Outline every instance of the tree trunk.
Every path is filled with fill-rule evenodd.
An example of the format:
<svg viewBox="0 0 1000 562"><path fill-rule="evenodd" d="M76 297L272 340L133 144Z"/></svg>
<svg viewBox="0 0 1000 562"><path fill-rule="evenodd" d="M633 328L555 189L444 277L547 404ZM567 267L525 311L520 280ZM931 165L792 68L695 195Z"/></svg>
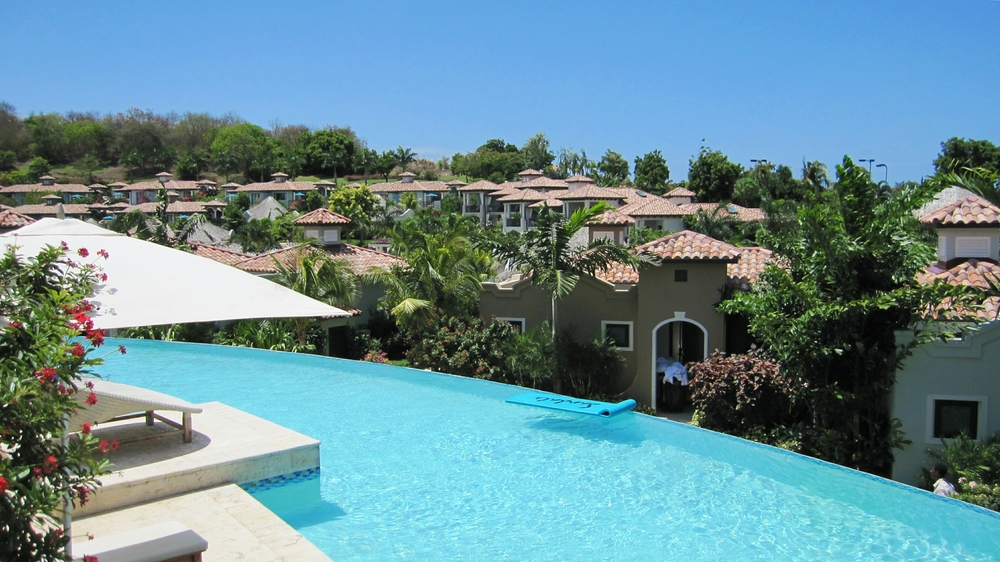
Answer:
<svg viewBox="0 0 1000 562"><path fill-rule="evenodd" d="M556 326L557 314L557 300L555 296L553 296L551 301L552 307L552 334L553 344L554 346L557 330ZM562 382L560 374L557 369L553 378L553 392L559 395L562 391Z"/></svg>

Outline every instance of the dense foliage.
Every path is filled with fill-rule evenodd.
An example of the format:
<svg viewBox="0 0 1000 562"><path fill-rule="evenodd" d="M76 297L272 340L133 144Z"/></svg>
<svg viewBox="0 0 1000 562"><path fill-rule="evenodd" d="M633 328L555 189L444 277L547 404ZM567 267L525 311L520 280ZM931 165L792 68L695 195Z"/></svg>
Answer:
<svg viewBox="0 0 1000 562"><path fill-rule="evenodd" d="M930 454L931 460L944 462L950 469L948 479L956 483L957 493L956 498L996 511L1000 511L1000 433L996 433L984 440L980 441L961 436L951 440L945 440L945 447L939 451L932 450ZM925 472L925 481L930 486L934 485Z"/></svg>
<svg viewBox="0 0 1000 562"><path fill-rule="evenodd" d="M58 518L66 498L83 505L97 484L95 478L104 472L108 462L94 460L92 454L99 448L107 452L109 444L97 441L88 428L64 441L66 417L78 406L78 398L92 405L97 399L80 377L101 360L90 355L103 343L103 331L94 329L88 313L94 309L87 299L102 273L91 263L107 254L96 250L85 266L74 263L62 248L48 248L36 256L23 259L8 249L0 260L0 397L0 560L62 560L68 539ZM74 259L86 259L91 253L82 247Z"/></svg>
<svg viewBox="0 0 1000 562"><path fill-rule="evenodd" d="M894 331L911 327L944 299L973 299L964 289L942 284L920 285L914 275L934 259L936 249L925 241L913 211L934 197L933 189L923 185L895 192L871 182L867 171L847 158L837 169L838 181L832 188L810 199L796 212L794 225L778 234L766 234L765 241L782 258L785 267L770 266L752 291L738 294L721 305L724 312L748 316L751 330L769 358L782 364L782 372L808 385L803 397L803 451L830 461L876 473L887 474L893 460L892 449L902 444L897 424L890 417L887 397L897 366L913 347L933 336L928 329L907 346L897 347Z"/></svg>

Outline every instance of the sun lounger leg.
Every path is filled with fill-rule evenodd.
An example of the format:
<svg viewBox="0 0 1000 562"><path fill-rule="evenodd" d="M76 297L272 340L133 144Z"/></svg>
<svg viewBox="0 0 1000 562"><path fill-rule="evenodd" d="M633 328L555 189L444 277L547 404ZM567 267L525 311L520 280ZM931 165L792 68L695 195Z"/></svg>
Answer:
<svg viewBox="0 0 1000 562"><path fill-rule="evenodd" d="M191 413L185 412L182 414L183 434L183 442L188 443L192 441L192 417Z"/></svg>
<svg viewBox="0 0 1000 562"><path fill-rule="evenodd" d="M154 419L153 414L154 412L150 410L151 411L146 411L145 417L146 425L149 426L153 426L154 424Z"/></svg>

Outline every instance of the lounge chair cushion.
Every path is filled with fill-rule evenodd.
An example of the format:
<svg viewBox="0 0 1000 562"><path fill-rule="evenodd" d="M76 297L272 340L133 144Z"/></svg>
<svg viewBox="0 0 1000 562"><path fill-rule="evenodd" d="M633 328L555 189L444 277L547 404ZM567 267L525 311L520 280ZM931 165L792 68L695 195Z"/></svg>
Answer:
<svg viewBox="0 0 1000 562"><path fill-rule="evenodd" d="M74 562L82 561L85 555L96 556L100 562L159 562L176 559L204 552L208 547L208 542L195 532L178 522L174 521L146 527L130 531L73 544Z"/></svg>

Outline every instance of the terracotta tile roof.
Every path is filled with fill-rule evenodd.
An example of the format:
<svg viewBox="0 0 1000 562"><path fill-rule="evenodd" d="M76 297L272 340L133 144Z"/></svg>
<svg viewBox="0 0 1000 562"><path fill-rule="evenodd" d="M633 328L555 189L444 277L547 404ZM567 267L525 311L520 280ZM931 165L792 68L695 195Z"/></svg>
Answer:
<svg viewBox="0 0 1000 562"><path fill-rule="evenodd" d="M773 259L773 251L759 247L739 247L740 258L738 262L727 264L727 274L729 278L729 284L735 288L745 290L755 283L768 265Z"/></svg>
<svg viewBox="0 0 1000 562"><path fill-rule="evenodd" d="M562 207L563 203L560 199L550 198L543 201L536 202L529 205L529 208L540 208L544 206L553 207Z"/></svg>
<svg viewBox="0 0 1000 562"><path fill-rule="evenodd" d="M634 202L629 203L618 209L622 213L626 214L633 217L646 217L683 216L691 213L679 206L675 205L664 199L657 197L641 199Z"/></svg>
<svg viewBox="0 0 1000 562"><path fill-rule="evenodd" d="M61 201L62 197L58 195L50 194L48 195L43 196L40 198L47 201L51 201L53 200L57 201Z"/></svg>
<svg viewBox="0 0 1000 562"><path fill-rule="evenodd" d="M459 188L467 185L466 183L461 181L462 180L454 179L444 183L446 186L454 188Z"/></svg>
<svg viewBox="0 0 1000 562"><path fill-rule="evenodd" d="M350 219L342 215L333 212L325 208L320 207L293 220L293 224L298 225L343 225L352 223Z"/></svg>
<svg viewBox="0 0 1000 562"><path fill-rule="evenodd" d="M102 184L98 183L95 183L90 185L87 187L94 191L98 190L102 190L106 187Z"/></svg>
<svg viewBox="0 0 1000 562"><path fill-rule="evenodd" d="M931 265L916 277L918 281L925 284L930 284L940 280L954 286L967 286L981 288L989 288L987 278L991 277L995 280L1000 281L1000 266L992 262L971 259L953 266L949 269L945 269L938 264Z"/></svg>
<svg viewBox="0 0 1000 562"><path fill-rule="evenodd" d="M691 203L678 206L687 212L684 214L696 214L700 209L711 215L714 213L724 213L723 217L728 216L740 222L762 221L767 217L762 210L758 208L747 208L731 203L727 204L713 203Z"/></svg>
<svg viewBox="0 0 1000 562"><path fill-rule="evenodd" d="M234 182L229 182L221 186L223 188L228 189L226 190L235 189L241 187L241 185Z"/></svg>
<svg viewBox="0 0 1000 562"><path fill-rule="evenodd" d="M541 176L543 172L533 169L527 169L522 171L517 174L519 176L530 176L534 175L537 176Z"/></svg>
<svg viewBox="0 0 1000 562"><path fill-rule="evenodd" d="M568 183L594 183L593 179L587 176L579 175L575 175L570 177L565 180Z"/></svg>
<svg viewBox="0 0 1000 562"><path fill-rule="evenodd" d="M175 201L167 205L166 212L173 214L185 214L206 213L206 202L188 201ZM157 202L147 202L125 208L124 212L140 211L147 214L155 212L159 203Z"/></svg>
<svg viewBox="0 0 1000 562"><path fill-rule="evenodd" d="M169 178L173 175L165 171L163 172L161 172L155 175L157 177L165 177Z"/></svg>
<svg viewBox="0 0 1000 562"><path fill-rule="evenodd" d="M288 174L286 174L282 172L277 172L270 175L274 178L281 177L285 177L285 178L289 177Z"/></svg>
<svg viewBox="0 0 1000 562"><path fill-rule="evenodd" d="M310 182L288 181L276 182L251 183L232 190L232 192L238 193L243 192L301 192L316 191L317 189L314 184Z"/></svg>
<svg viewBox="0 0 1000 562"><path fill-rule="evenodd" d="M595 276L609 283L616 284L633 284L639 282L639 274L633 267L624 265L616 262L606 269L597 271Z"/></svg>
<svg viewBox="0 0 1000 562"><path fill-rule="evenodd" d="M206 179L196 180L195 183L197 185L207 185L216 186L217 184L216 182L211 180Z"/></svg>
<svg viewBox="0 0 1000 562"><path fill-rule="evenodd" d="M0 228L8 229L17 228L36 222L35 220L25 215L23 215L17 212L11 207L0 205Z"/></svg>
<svg viewBox="0 0 1000 562"><path fill-rule="evenodd" d="M921 222L938 226L995 226L1000 225L1000 208L977 196L971 195L962 198L940 209L921 218Z"/></svg>
<svg viewBox="0 0 1000 562"><path fill-rule="evenodd" d="M321 180L317 182L316 181L314 185L319 186L319 185L328 186L333 186L337 185L333 182L328 180ZM349 184L352 186L357 186L360 184L352 183L354 184Z"/></svg>
<svg viewBox="0 0 1000 562"><path fill-rule="evenodd" d="M13 208L17 213L33 217L56 217L58 209L61 205L53 205L39 204L37 205L23 205ZM90 206L86 204L61 204L66 216L86 216L90 215Z"/></svg>
<svg viewBox="0 0 1000 562"><path fill-rule="evenodd" d="M19 193L25 193L49 191L61 193L74 193L87 194L91 193L91 189L87 186L80 184L58 184L44 185L39 183L37 184L16 184L0 188L0 193L4 194Z"/></svg>
<svg viewBox="0 0 1000 562"><path fill-rule="evenodd" d="M678 187L665 194L665 197L693 197L697 195L695 193L682 187Z"/></svg>
<svg viewBox="0 0 1000 562"><path fill-rule="evenodd" d="M122 182L114 182L109 184L108 183L108 187L114 188L125 187L128 185Z"/></svg>
<svg viewBox="0 0 1000 562"><path fill-rule="evenodd" d="M57 179L50 175L45 175L38 178L41 180L51 180L55 181L53 180Z"/></svg>
<svg viewBox="0 0 1000 562"><path fill-rule="evenodd" d="M546 194L532 189L525 189L504 195L494 200L501 202L510 202L533 201L544 201L551 198Z"/></svg>
<svg viewBox="0 0 1000 562"><path fill-rule="evenodd" d="M485 180L481 180L458 188L458 192L473 192L477 191L484 192L493 192L502 189L500 186L492 182Z"/></svg>
<svg viewBox="0 0 1000 562"><path fill-rule="evenodd" d="M370 191L375 194L382 193L419 192L447 192L451 190L442 181L412 181L410 182L394 182L373 184L369 186Z"/></svg>
<svg viewBox="0 0 1000 562"><path fill-rule="evenodd" d="M705 235L685 230L636 247L635 252L644 252L656 256L665 261L711 261L734 262L740 258L739 248Z"/></svg>
<svg viewBox="0 0 1000 562"><path fill-rule="evenodd" d="M662 199L657 195L633 188L625 188L619 187L613 188L609 187L604 188L617 194L628 204L647 201L654 199Z"/></svg>
<svg viewBox="0 0 1000 562"><path fill-rule="evenodd" d="M356 275L362 275L374 267L378 267L388 270L394 265L406 266L405 260L396 256L375 250L347 244L329 249L315 249L311 251L323 251L333 259L343 259ZM287 268L293 266L302 245L284 248L249 258L234 265L240 269L254 273L276 273L277 269L274 263L275 259Z"/></svg>
<svg viewBox="0 0 1000 562"><path fill-rule="evenodd" d="M416 174L409 172L404 172L400 174L399 173L399 177L416 177Z"/></svg>
<svg viewBox="0 0 1000 562"><path fill-rule="evenodd" d="M158 181L152 182L138 182L114 188L114 191L124 192L137 191L158 191L162 188L172 191L190 191L199 190L197 182L184 180L178 181L171 180L162 184Z"/></svg>
<svg viewBox="0 0 1000 562"><path fill-rule="evenodd" d="M635 225L635 220L628 216L614 209L609 209L591 221L586 224L591 225Z"/></svg>
<svg viewBox="0 0 1000 562"><path fill-rule="evenodd" d="M213 200L209 201L205 201L201 203L207 208L210 207L216 207L223 208L229 205L226 202L217 200Z"/></svg>
<svg viewBox="0 0 1000 562"><path fill-rule="evenodd" d="M611 190L605 188L592 185L587 185L582 187L561 192L558 195L559 198L565 200L581 200L585 199L592 200L619 200L623 198L617 193Z"/></svg>
<svg viewBox="0 0 1000 562"><path fill-rule="evenodd" d="M241 253L211 246L200 244L188 244L194 254L203 257L231 266L235 266L239 263L247 260L248 256Z"/></svg>
<svg viewBox="0 0 1000 562"><path fill-rule="evenodd" d="M542 176L527 182L522 182L520 183L514 182L509 183L515 183L519 189L568 189L569 185L566 181L549 178Z"/></svg>

